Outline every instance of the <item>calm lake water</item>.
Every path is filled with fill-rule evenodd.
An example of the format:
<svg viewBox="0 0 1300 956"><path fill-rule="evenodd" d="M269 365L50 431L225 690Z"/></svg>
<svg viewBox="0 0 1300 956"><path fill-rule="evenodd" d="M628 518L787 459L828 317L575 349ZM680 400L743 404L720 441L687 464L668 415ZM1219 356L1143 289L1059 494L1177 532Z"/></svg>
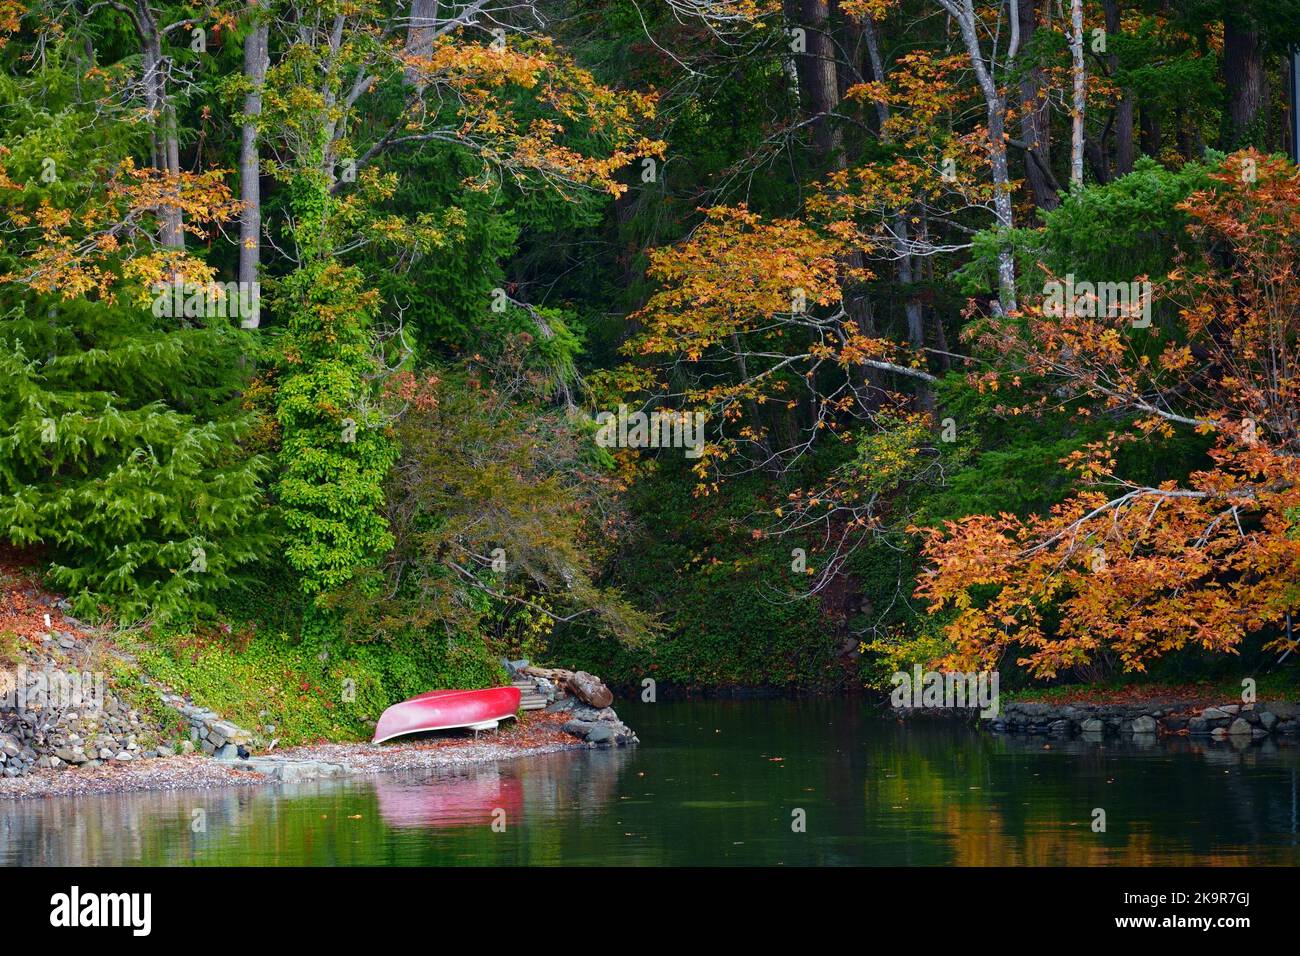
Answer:
<svg viewBox="0 0 1300 956"><path fill-rule="evenodd" d="M1230 744L1100 744L992 737L955 725L920 721L904 727L850 700L620 703L619 712L645 742L632 751L558 753L452 774L406 774L284 787L0 802L0 865L541 865L564 864L709 865L1027 865L1300 864L1298 796L1300 749L1269 744L1239 750ZM1095 807L1106 812L1106 833L1091 829ZM807 832L792 832L796 809L804 811ZM190 821L203 809L207 829L194 833ZM504 833L491 828L496 810L504 810Z"/></svg>

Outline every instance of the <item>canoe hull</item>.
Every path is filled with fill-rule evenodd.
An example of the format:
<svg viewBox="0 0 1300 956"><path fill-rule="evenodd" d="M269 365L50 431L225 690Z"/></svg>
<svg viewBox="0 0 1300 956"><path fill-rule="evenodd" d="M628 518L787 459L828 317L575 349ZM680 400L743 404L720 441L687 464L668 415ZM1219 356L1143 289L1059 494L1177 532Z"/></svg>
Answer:
<svg viewBox="0 0 1300 956"><path fill-rule="evenodd" d="M517 687L496 687L478 690L442 690L429 692L391 706L380 716L372 742L379 743L408 734L456 728L494 729L500 721L516 716L522 694Z"/></svg>

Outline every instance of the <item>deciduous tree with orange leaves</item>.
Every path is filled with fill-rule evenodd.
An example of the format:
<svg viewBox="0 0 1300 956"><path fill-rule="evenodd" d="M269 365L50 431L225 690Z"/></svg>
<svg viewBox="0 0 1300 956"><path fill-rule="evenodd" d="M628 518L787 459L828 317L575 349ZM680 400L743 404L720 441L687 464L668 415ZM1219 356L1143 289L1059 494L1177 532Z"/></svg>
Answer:
<svg viewBox="0 0 1300 956"><path fill-rule="evenodd" d="M1002 369L983 384L1009 374L1038 377L1055 401L1066 395L1089 400L1095 413L1117 416L1112 436L1063 462L1079 474L1084 488L1044 516L977 515L923 532L930 568L917 589L935 614L952 614L944 628L953 650L941 664L958 669L991 666L1009 655L1040 678L1110 655L1126 670L1140 671L1168 652L1190 647L1232 654L1248 634L1261 634L1267 647L1285 654L1296 647L1292 618L1300 609L1300 316L1300 172L1287 161L1250 151L1235 154L1213 177L1214 187L1196 192L1182 204L1195 246L1157 286L1157 295L1176 306L1177 321L1144 329L1130 312L1028 307L1022 321L998 322L978 337L1001 356ZM1211 439L1206 464L1183 479L1151 486L1127 480L1117 467L1118 446L1177 429L1195 429Z"/></svg>

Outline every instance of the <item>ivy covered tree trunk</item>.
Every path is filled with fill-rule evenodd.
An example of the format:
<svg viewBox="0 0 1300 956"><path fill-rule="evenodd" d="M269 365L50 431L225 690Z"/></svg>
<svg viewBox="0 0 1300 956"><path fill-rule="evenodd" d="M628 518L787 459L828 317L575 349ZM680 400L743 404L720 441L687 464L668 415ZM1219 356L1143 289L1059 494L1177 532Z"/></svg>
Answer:
<svg viewBox="0 0 1300 956"><path fill-rule="evenodd" d="M360 270L340 264L331 254L327 221L332 202L329 177L318 169L301 172L291 185L301 265L284 283L282 309L287 316L287 333L281 343L281 377L277 397L277 415L282 431L278 496L289 539L285 557L301 576L302 587L308 594L321 595L348 583L363 569L373 565L394 543L383 514L383 480L397 456L397 447L379 418L368 411L371 382L376 370L371 324L379 302L378 293L365 287Z"/></svg>

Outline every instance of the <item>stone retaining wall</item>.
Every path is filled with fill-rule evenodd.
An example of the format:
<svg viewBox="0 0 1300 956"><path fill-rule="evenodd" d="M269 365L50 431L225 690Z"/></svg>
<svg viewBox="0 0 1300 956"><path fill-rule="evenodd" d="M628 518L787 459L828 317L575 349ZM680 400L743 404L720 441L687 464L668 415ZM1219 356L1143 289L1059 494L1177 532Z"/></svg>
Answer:
<svg viewBox="0 0 1300 956"><path fill-rule="evenodd" d="M1280 700L1246 704L1227 704L1207 707L1176 702L1135 705L1114 705L1015 703L1007 705L999 715L981 722L994 732L1062 736L1083 735L1089 737L1178 734L1244 741L1266 738L1274 734L1285 736L1300 736L1300 704Z"/></svg>

